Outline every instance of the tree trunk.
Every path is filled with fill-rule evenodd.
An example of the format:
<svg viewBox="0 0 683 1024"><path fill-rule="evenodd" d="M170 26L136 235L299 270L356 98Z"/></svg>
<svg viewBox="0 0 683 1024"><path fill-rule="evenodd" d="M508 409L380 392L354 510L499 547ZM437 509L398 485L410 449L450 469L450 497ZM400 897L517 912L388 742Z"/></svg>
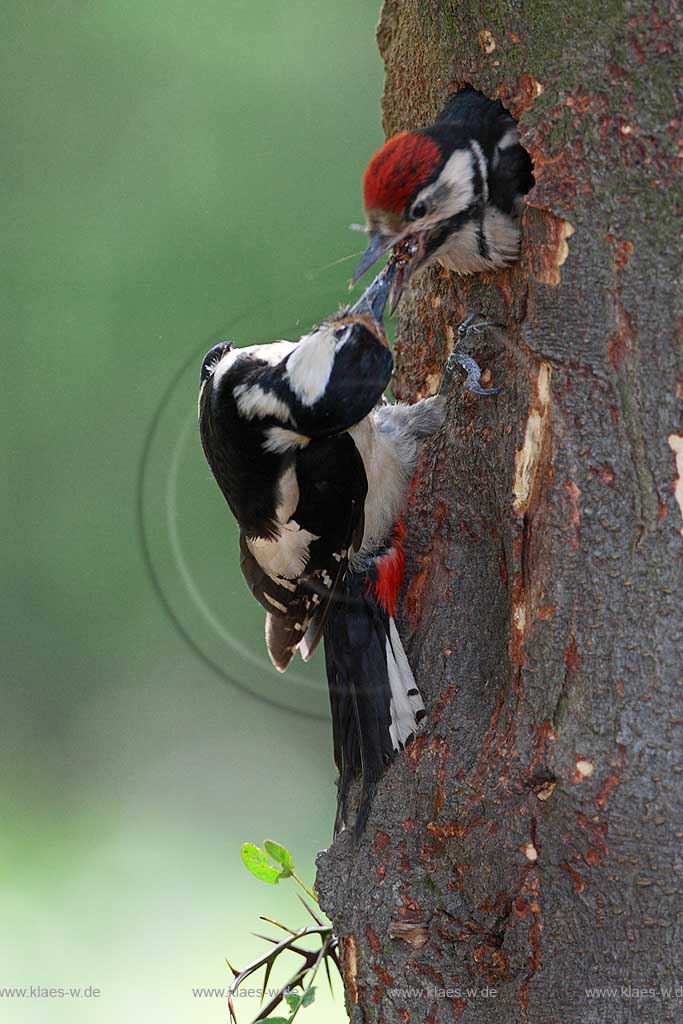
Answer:
<svg viewBox="0 0 683 1024"><path fill-rule="evenodd" d="M533 1022L551 1024L683 1020L682 804L683 410L682 306L679 287L682 125L674 78L680 67L681 14L663 3L519 4L474 0L386 0L377 34L387 73L383 120L387 134L429 123L450 93L466 82L503 101L520 123L522 140L534 159L537 184L528 198L522 259L511 271L462 279L436 268L425 274L399 308L397 396L408 401L435 391L459 322L479 310L507 326L479 336L469 349L505 390L497 399L479 398L454 387L447 427L423 458L409 513L409 573L403 601L403 636L429 711L418 737L385 773L362 841L345 832L320 859L318 888L343 945L348 1009L354 1022Z"/></svg>

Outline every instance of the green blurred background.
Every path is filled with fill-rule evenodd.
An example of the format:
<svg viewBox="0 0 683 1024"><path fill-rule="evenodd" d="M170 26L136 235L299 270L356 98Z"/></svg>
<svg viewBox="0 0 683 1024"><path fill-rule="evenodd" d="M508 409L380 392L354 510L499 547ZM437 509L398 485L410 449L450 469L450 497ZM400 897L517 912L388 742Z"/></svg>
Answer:
<svg viewBox="0 0 683 1024"><path fill-rule="evenodd" d="M288 887L269 888L247 875L238 857L241 841L275 838L292 848L305 878L313 879L315 853L330 841L334 807L334 775L321 662L276 679L263 659L262 618L238 575L234 533L226 508L201 459L195 427L198 364L204 350L226 335L243 344L298 333L342 301L354 262L334 262L363 249L363 237L348 230L361 217L360 178L369 153L382 142L378 118L382 70L374 42L377 2L214 0L138 4L128 0L5 0L0 14L3 100L3 240L5 397L2 406L6 488L1 535L4 567L0 851L2 862L0 986L96 986L100 999L0 999L0 1019L12 1022L223 1022L225 1000L193 997L192 987L227 985L224 956L241 965L263 947L248 934L264 911L298 924L304 919ZM339 996L333 1006L321 983L319 1002L300 1019L312 1023L345 1019ZM248 1021L251 1007L240 1001L241 1020Z"/></svg>

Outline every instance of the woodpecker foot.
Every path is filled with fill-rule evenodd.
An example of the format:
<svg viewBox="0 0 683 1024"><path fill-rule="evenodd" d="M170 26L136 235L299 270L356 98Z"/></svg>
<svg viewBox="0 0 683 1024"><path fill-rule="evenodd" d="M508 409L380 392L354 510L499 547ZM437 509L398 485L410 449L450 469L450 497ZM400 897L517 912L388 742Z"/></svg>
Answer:
<svg viewBox="0 0 683 1024"><path fill-rule="evenodd" d="M501 327L504 326L494 321L487 320L478 313L472 313L459 326L457 330L457 340L445 368L443 382L455 375L455 367L460 365L466 372L465 388L472 393L489 397L497 395L502 391L502 387L492 388L482 388L480 381L482 372L477 362L470 356L458 352L458 346L472 334L478 334L490 327Z"/></svg>
<svg viewBox="0 0 683 1024"><path fill-rule="evenodd" d="M476 394L489 397L497 395L502 391L502 387L488 388L482 387L480 383L482 371L478 364L472 357L453 351L449 357L444 376L453 377L455 373L456 364L464 369L467 375L464 385L465 389Z"/></svg>
<svg viewBox="0 0 683 1024"><path fill-rule="evenodd" d="M482 313L473 313L468 316L459 326L457 330L458 338L458 343L465 340L471 334L478 334L490 327L495 327L502 328L505 326L495 321L487 320ZM478 317L482 317L482 322L477 322Z"/></svg>

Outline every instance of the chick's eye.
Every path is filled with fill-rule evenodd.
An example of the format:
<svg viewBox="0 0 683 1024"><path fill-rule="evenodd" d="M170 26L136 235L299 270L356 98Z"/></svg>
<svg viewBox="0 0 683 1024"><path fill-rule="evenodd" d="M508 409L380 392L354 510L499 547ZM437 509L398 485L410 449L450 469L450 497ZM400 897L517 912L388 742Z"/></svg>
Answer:
<svg viewBox="0 0 683 1024"><path fill-rule="evenodd" d="M425 202L421 201L414 204L410 211L409 217L413 220L420 219L426 215L427 211L427 206Z"/></svg>
<svg viewBox="0 0 683 1024"><path fill-rule="evenodd" d="M344 336L347 330L346 326L336 328L333 333L336 339L341 340Z"/></svg>

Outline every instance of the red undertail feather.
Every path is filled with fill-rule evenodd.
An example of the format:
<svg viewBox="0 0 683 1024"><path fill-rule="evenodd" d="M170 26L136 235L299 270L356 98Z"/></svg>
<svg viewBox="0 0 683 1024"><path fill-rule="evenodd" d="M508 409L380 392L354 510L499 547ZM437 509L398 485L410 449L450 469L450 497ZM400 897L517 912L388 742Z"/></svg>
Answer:
<svg viewBox="0 0 683 1024"><path fill-rule="evenodd" d="M409 132L402 132L391 138L372 158L365 172L363 185L364 193L364 205L367 210L378 209L401 213L413 195L435 172L442 160L440 148L436 142L428 136Z"/></svg>
<svg viewBox="0 0 683 1024"><path fill-rule="evenodd" d="M392 537L391 548L375 562L376 578L374 585L376 601L387 613L391 617L395 616L397 601L404 575L405 565L404 543L406 535L406 531L402 518L397 521Z"/></svg>

